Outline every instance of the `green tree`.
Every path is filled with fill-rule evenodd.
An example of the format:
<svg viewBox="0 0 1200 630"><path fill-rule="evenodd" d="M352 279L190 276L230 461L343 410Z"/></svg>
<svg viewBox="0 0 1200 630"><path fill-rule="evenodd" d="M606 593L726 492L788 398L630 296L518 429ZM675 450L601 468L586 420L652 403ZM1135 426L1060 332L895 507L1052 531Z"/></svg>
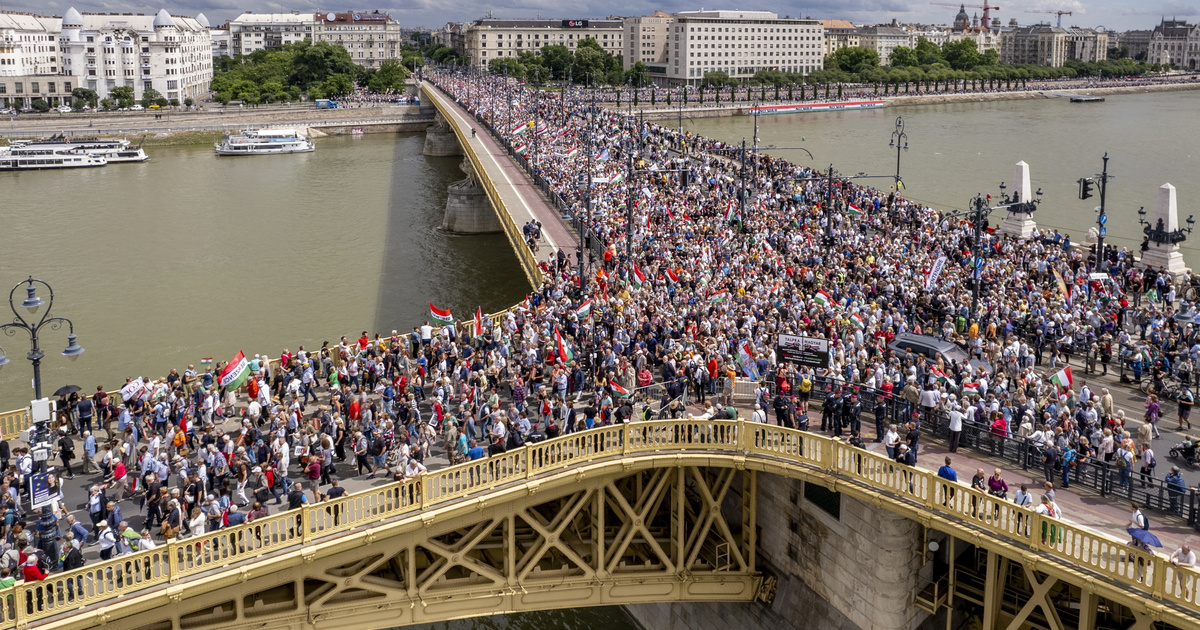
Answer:
<svg viewBox="0 0 1200 630"><path fill-rule="evenodd" d="M880 60L878 53L872 49L861 47L846 47L837 50L826 58L825 69L839 69L845 72L859 73L864 70L879 66Z"/></svg>
<svg viewBox="0 0 1200 630"><path fill-rule="evenodd" d="M582 41L574 54L571 71L576 81L586 82L588 76L595 77L595 82L609 82L607 76L609 55L597 46L584 46ZM623 76L616 81L617 84L623 82ZM585 38L584 42L589 41Z"/></svg>
<svg viewBox="0 0 1200 630"><path fill-rule="evenodd" d="M914 50L917 56L918 64L923 66L936 64L942 62L942 52L938 45L930 41L924 37L919 37Z"/></svg>
<svg viewBox="0 0 1200 630"><path fill-rule="evenodd" d="M331 75L322 83L322 88L325 94L331 97L342 96L353 91L354 87L354 83L349 74L340 73Z"/></svg>
<svg viewBox="0 0 1200 630"><path fill-rule="evenodd" d="M194 104L194 100L190 97L186 97L183 102L185 106L190 107Z"/></svg>
<svg viewBox="0 0 1200 630"><path fill-rule="evenodd" d="M642 62L638 60L625 74L625 79L635 87L643 87L650 84L650 79L647 66Z"/></svg>
<svg viewBox="0 0 1200 630"><path fill-rule="evenodd" d="M118 108L126 108L131 107L134 103L134 89L130 86L118 86L109 91L111 96L116 101Z"/></svg>
<svg viewBox="0 0 1200 630"><path fill-rule="evenodd" d="M335 75L345 75L347 79L357 73L356 67L346 49L323 41L312 45L306 40L292 45L294 56L292 60L288 80L288 84L308 85L325 81Z"/></svg>
<svg viewBox="0 0 1200 630"><path fill-rule="evenodd" d="M110 99L106 98L100 101L100 106L105 109L110 110L114 108L114 102Z"/></svg>
<svg viewBox="0 0 1200 630"><path fill-rule="evenodd" d="M915 67L920 65L919 59L915 49L907 47L900 46L893 49L889 57L890 65L894 67Z"/></svg>
<svg viewBox="0 0 1200 630"><path fill-rule="evenodd" d="M945 61L953 68L959 70L971 70L980 64L981 58L975 41L970 39L963 39L945 43L942 48L942 54Z"/></svg>
<svg viewBox="0 0 1200 630"><path fill-rule="evenodd" d="M141 103L144 107L149 107L153 105L157 105L161 107L165 106L169 104L167 100L160 92L153 88L148 88L143 91L143 95Z"/></svg>
<svg viewBox="0 0 1200 630"><path fill-rule="evenodd" d="M720 88L729 85L733 85L737 83L735 79L731 79L729 75L723 71L705 72L701 82L701 86L710 87L715 87Z"/></svg>
<svg viewBox="0 0 1200 630"><path fill-rule="evenodd" d="M40 112L45 112L49 111L50 107L49 103L43 99L39 98L31 101L31 106L35 111Z"/></svg>
<svg viewBox="0 0 1200 630"><path fill-rule="evenodd" d="M544 63L551 73L552 77L561 79L567 78L568 72L571 68L573 63L573 55L565 46L559 45L541 47L541 57Z"/></svg>
<svg viewBox="0 0 1200 630"><path fill-rule="evenodd" d="M524 78L525 74L525 68L520 64L516 58L507 57L492 59L489 63L489 71L498 75L505 75L516 78Z"/></svg>
<svg viewBox="0 0 1200 630"><path fill-rule="evenodd" d="M99 99L97 93L91 89L83 88L76 88L72 90L72 96L75 102L74 104L76 108L89 107L96 107Z"/></svg>
<svg viewBox="0 0 1200 630"><path fill-rule="evenodd" d="M367 86L370 91L377 93L391 92L396 93L403 92L410 73L400 62L394 59L389 59L382 62L381 66L368 81Z"/></svg>

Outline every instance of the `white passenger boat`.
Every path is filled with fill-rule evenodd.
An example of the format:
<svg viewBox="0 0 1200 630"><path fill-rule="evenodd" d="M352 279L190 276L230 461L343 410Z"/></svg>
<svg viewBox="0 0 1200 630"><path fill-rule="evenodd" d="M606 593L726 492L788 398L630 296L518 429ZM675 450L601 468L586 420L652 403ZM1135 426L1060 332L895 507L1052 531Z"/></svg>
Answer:
<svg viewBox="0 0 1200 630"><path fill-rule="evenodd" d="M40 146L9 146L0 148L0 171L9 171L101 167L108 164L108 160L104 157L81 153L76 153L66 149Z"/></svg>
<svg viewBox="0 0 1200 630"><path fill-rule="evenodd" d="M104 158L108 164L126 162L144 162L150 159L140 145L132 146L127 139L103 139L95 137L69 137L62 135L56 135L34 140L19 140L11 142L11 147L23 151L41 150L62 151L83 155L91 155Z"/></svg>
<svg viewBox="0 0 1200 630"><path fill-rule="evenodd" d="M247 129L238 134L225 134L221 142L215 144L215 150L218 155L255 155L311 152L315 150L314 143L293 129Z"/></svg>

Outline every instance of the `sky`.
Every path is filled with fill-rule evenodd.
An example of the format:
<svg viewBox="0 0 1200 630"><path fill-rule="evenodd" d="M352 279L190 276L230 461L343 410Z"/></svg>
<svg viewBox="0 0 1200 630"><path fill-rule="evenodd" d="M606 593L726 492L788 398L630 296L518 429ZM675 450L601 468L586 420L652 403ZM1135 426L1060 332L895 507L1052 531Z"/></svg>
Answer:
<svg viewBox="0 0 1200 630"><path fill-rule="evenodd" d="M194 15L203 11L215 27L245 11L260 12L380 10L388 13L406 27L439 27L450 21L467 21L480 18L490 10L495 18L596 18L611 15L647 15L658 9L668 13L686 10L732 8L773 11L783 16L849 20L857 24L887 23L894 19L906 23L950 24L957 12L957 7L931 5L930 1L910 2L899 0L742 0L743 5L697 5L678 0L613 0L606 4L580 0L495 0L486 3L466 0L450 3L437 0L373 0L376 5L358 6L336 3L332 0L167 0L149 5L146 0L0 0L1 10L60 15L72 6L84 13L126 12L152 14L163 8L176 15ZM1071 11L1073 15L1063 17L1063 26L1103 27L1117 31L1152 28L1163 16L1183 18L1194 24L1200 17L1200 0L1005 0L994 14L1006 24L1014 17L1023 25L1057 20L1052 11ZM982 13L980 9L967 7L968 13Z"/></svg>

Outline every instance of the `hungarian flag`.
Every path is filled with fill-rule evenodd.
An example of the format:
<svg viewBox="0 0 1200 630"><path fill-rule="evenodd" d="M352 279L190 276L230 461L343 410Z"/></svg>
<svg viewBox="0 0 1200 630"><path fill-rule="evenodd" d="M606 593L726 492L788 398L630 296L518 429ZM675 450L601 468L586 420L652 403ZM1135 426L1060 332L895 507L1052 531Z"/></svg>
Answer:
<svg viewBox="0 0 1200 630"><path fill-rule="evenodd" d="M479 337L483 335L483 328L481 308L477 306L477 313L475 314L473 330L473 337Z"/></svg>
<svg viewBox="0 0 1200 630"><path fill-rule="evenodd" d="M964 383L962 387L962 392L965 396L965 394L980 394L980 385L976 382L971 383Z"/></svg>
<svg viewBox="0 0 1200 630"><path fill-rule="evenodd" d="M710 303L717 304L723 302L728 296L728 291L724 289L710 294L709 293L708 299Z"/></svg>
<svg viewBox="0 0 1200 630"><path fill-rule="evenodd" d="M818 290L814 296L813 295L813 300L822 306L827 305L830 301L830 296L826 292L822 290Z"/></svg>
<svg viewBox="0 0 1200 630"><path fill-rule="evenodd" d="M522 143L514 148L514 152L518 154L522 154L526 152L528 148L528 144Z"/></svg>
<svg viewBox="0 0 1200 630"><path fill-rule="evenodd" d="M646 282L646 277L637 266L633 263L630 279L635 288L641 288Z"/></svg>
<svg viewBox="0 0 1200 630"><path fill-rule="evenodd" d="M851 216L858 217L863 216L863 211L856 205L851 202L848 206L848 212Z"/></svg>
<svg viewBox="0 0 1200 630"><path fill-rule="evenodd" d="M453 324L454 320L451 311L439 309L431 303L429 303L430 310L432 319L444 324Z"/></svg>
<svg viewBox="0 0 1200 630"><path fill-rule="evenodd" d="M591 298L588 298L575 309L575 315L581 319L586 317L589 315L592 308L592 302Z"/></svg>
<svg viewBox="0 0 1200 630"><path fill-rule="evenodd" d="M849 318L851 322L857 329L861 330L865 328L865 323L861 317L857 313L853 313Z"/></svg>
<svg viewBox="0 0 1200 630"><path fill-rule="evenodd" d="M574 352L562 337L560 329L555 328L555 340L556 350L559 358L562 363L567 363L573 360L574 356Z"/></svg>
<svg viewBox="0 0 1200 630"><path fill-rule="evenodd" d="M245 357L243 352L239 351L221 371L218 382L220 387L226 391L235 390L242 385L249 375L249 364Z"/></svg>
<svg viewBox="0 0 1200 630"><path fill-rule="evenodd" d="M734 215L737 205L734 201L730 200L727 204L724 220L727 222L732 221L734 217Z"/></svg>
<svg viewBox="0 0 1200 630"><path fill-rule="evenodd" d="M665 275L667 280L672 284L677 284L679 281L678 277L674 271L668 267L665 271Z"/></svg>
<svg viewBox="0 0 1200 630"><path fill-rule="evenodd" d="M948 378L944 372L939 369L935 367L930 369L930 374L934 376L938 382L943 383L951 382L951 379Z"/></svg>
<svg viewBox="0 0 1200 630"><path fill-rule="evenodd" d="M543 134L549 130L545 122L544 121L538 123L535 129L535 133L539 135Z"/></svg>
<svg viewBox="0 0 1200 630"><path fill-rule="evenodd" d="M609 382L609 386L612 391L614 395L620 398L625 398L630 396L630 392L615 381L610 379Z"/></svg>
<svg viewBox="0 0 1200 630"><path fill-rule="evenodd" d="M213 362L213 358L211 357L205 357L200 360L201 365L202 364L212 364Z"/></svg>
<svg viewBox="0 0 1200 630"><path fill-rule="evenodd" d="M519 135L524 133L527 129L528 123L523 122L519 124L511 129L511 133L514 135Z"/></svg>
<svg viewBox="0 0 1200 630"><path fill-rule="evenodd" d="M1068 366L1063 369L1052 376L1051 375L1050 381L1058 386L1061 391L1071 390L1073 387L1073 380L1070 366Z"/></svg>
<svg viewBox="0 0 1200 630"><path fill-rule="evenodd" d="M625 174L622 172L611 177L608 183L615 184L622 182L625 178Z"/></svg>
<svg viewBox="0 0 1200 630"><path fill-rule="evenodd" d="M579 150L576 146L568 150L564 157L568 158L572 158L579 154Z"/></svg>

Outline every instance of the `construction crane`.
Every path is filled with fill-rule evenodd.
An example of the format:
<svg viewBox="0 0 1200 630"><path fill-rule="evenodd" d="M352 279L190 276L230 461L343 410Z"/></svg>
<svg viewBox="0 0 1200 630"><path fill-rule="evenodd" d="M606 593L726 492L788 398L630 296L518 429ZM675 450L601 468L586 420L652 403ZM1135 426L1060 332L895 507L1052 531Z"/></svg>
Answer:
<svg viewBox="0 0 1200 630"><path fill-rule="evenodd" d="M1057 27L1060 28L1062 27L1062 19L1061 19L1063 15L1072 15L1072 12L1068 11L1044 11L1028 10L1027 13L1052 14L1057 15Z"/></svg>
<svg viewBox="0 0 1200 630"><path fill-rule="evenodd" d="M989 5L986 1L981 5L971 5L950 3L932 2L929 4L939 6L949 6L947 7L959 6L963 9L969 7L983 10L982 23L982 27L986 29L991 27L990 14L990 10L1000 10L999 6Z"/></svg>

